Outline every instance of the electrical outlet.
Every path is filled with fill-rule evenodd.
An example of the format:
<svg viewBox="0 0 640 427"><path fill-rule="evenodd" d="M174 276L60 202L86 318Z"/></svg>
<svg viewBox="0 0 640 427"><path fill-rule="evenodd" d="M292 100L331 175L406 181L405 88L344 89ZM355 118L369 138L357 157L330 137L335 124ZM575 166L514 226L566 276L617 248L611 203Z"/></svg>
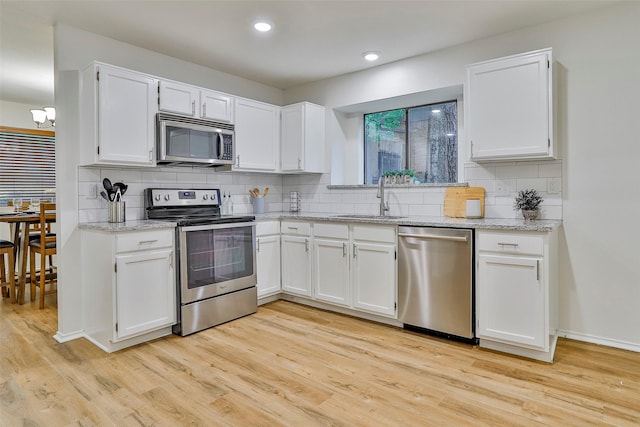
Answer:
<svg viewBox="0 0 640 427"><path fill-rule="evenodd" d="M498 180L495 183L495 195L498 196L509 196L511 191L510 185L508 181Z"/></svg>
<svg viewBox="0 0 640 427"><path fill-rule="evenodd" d="M547 182L547 193L550 194L559 194L561 191L561 179L559 178L549 178Z"/></svg>

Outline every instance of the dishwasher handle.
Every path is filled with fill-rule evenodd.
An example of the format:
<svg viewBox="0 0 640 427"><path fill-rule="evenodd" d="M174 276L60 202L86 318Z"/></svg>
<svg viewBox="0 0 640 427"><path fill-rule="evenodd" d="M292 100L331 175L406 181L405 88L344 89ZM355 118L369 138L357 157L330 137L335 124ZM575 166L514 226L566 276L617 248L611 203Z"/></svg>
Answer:
<svg viewBox="0 0 640 427"><path fill-rule="evenodd" d="M424 234L400 233L399 232L398 236L408 238L414 238L426 240L441 240L461 242L468 242L468 236L459 237L461 236L446 236L442 235Z"/></svg>

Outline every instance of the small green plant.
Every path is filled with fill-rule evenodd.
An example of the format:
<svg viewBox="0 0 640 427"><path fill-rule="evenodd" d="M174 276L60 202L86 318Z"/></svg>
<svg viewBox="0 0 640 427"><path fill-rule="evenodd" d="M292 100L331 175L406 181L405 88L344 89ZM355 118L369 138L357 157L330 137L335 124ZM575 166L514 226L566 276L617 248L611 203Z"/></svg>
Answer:
<svg viewBox="0 0 640 427"><path fill-rule="evenodd" d="M406 176L415 177L415 171L410 169L408 170L403 170L385 171L383 174L384 177L391 176Z"/></svg>
<svg viewBox="0 0 640 427"><path fill-rule="evenodd" d="M533 189L528 189L519 191L513 206L515 210L537 210L544 199L538 194L537 190Z"/></svg>

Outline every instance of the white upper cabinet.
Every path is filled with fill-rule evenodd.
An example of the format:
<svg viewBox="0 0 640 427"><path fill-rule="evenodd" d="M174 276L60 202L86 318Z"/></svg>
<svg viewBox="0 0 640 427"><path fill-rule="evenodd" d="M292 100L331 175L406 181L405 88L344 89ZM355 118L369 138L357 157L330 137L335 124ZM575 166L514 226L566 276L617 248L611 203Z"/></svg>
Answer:
<svg viewBox="0 0 640 427"><path fill-rule="evenodd" d="M483 62L468 66L465 90L465 116L468 140L470 145L470 156L472 161L515 159L545 159L554 158L552 91L552 49L545 49Z"/></svg>
<svg viewBox="0 0 640 427"><path fill-rule="evenodd" d="M200 118L224 122L233 123L233 97L223 93L205 89L183 83L165 80L161 80L158 87L159 97L159 110L166 112Z"/></svg>
<svg viewBox="0 0 640 427"><path fill-rule="evenodd" d="M244 171L270 171L274 172L278 171L280 123L280 107L273 105L237 97L235 105L235 127L236 157L233 169Z"/></svg>
<svg viewBox="0 0 640 427"><path fill-rule="evenodd" d="M283 107L281 113L281 171L286 172L301 172L320 173L324 172L324 128L324 107L307 102L304 102Z"/></svg>
<svg viewBox="0 0 640 427"><path fill-rule="evenodd" d="M209 90L200 90L200 112L201 118L231 123L234 123L234 107L233 98L226 94Z"/></svg>
<svg viewBox="0 0 640 427"><path fill-rule="evenodd" d="M132 166L155 166L155 117L157 110L156 79L145 74L99 63L95 63L83 70L81 83L80 134L82 142L81 151L81 165L101 164Z"/></svg>

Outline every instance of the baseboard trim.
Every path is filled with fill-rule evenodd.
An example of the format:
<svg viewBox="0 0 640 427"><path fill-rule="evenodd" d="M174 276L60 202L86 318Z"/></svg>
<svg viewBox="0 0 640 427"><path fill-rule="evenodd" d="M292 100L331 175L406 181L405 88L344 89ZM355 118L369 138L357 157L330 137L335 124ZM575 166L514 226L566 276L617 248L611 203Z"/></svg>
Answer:
<svg viewBox="0 0 640 427"><path fill-rule="evenodd" d="M57 331L55 335L53 337L57 342L62 343L85 337L84 336L84 331L78 331L71 333L63 334L59 331Z"/></svg>
<svg viewBox="0 0 640 427"><path fill-rule="evenodd" d="M638 352L640 352L640 344L625 341L606 338L593 335L580 333L559 329L557 334L561 337L605 346Z"/></svg>

